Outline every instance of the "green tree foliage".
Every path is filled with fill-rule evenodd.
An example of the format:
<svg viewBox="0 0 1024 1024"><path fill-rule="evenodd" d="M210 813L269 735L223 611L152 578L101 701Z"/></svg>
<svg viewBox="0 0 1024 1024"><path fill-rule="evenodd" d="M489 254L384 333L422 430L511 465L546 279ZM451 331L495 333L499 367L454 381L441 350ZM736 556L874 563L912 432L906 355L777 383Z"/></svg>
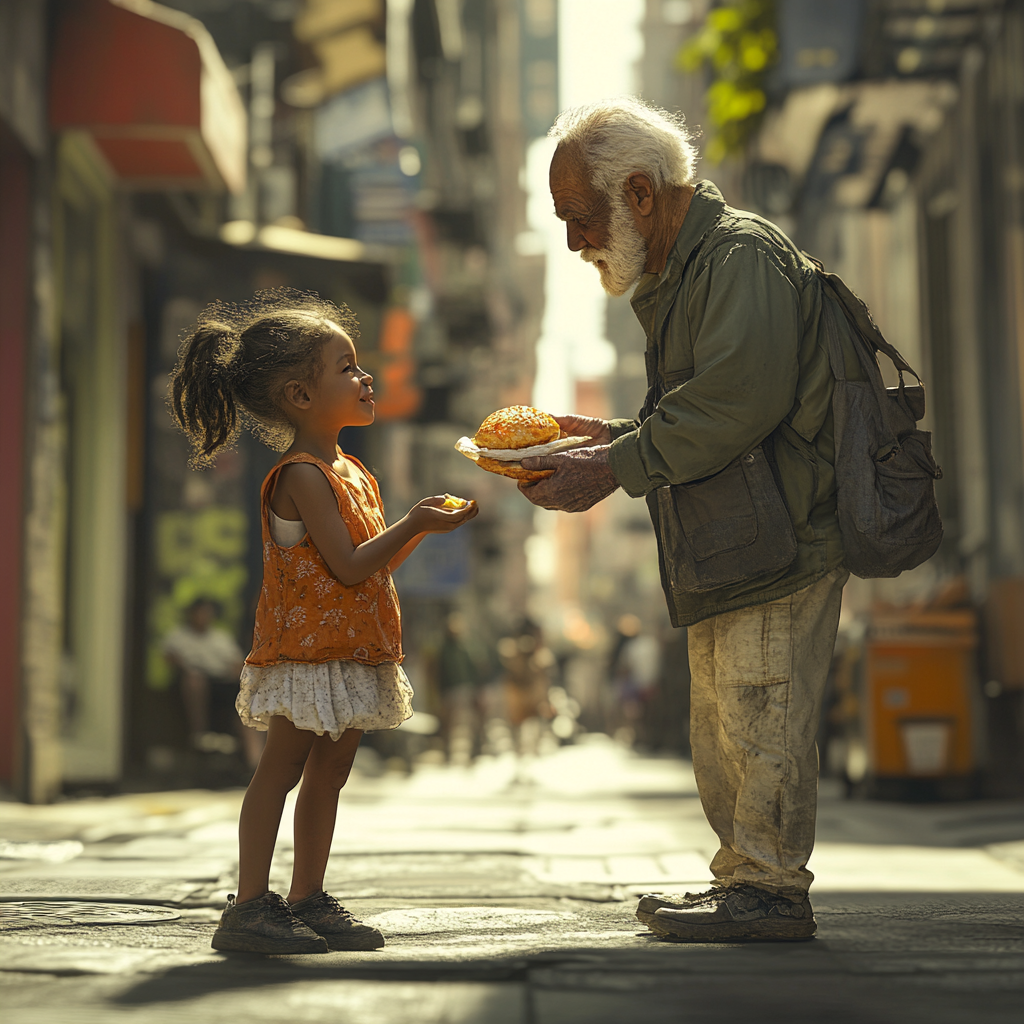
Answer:
<svg viewBox="0 0 1024 1024"><path fill-rule="evenodd" d="M777 57L776 13L774 0L731 0L709 10L701 27L680 49L676 58L676 67L682 71L695 72L705 68L710 71L711 80L705 95L710 126L703 153L713 163L719 163L725 156L741 153L760 122L767 103L764 87L765 75Z"/></svg>

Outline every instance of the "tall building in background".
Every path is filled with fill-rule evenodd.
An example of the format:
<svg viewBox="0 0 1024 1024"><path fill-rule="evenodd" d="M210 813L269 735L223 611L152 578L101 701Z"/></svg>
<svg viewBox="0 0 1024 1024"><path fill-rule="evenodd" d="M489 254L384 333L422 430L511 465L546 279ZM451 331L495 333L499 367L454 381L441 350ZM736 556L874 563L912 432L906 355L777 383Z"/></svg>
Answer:
<svg viewBox="0 0 1024 1024"><path fill-rule="evenodd" d="M145 497L146 373L144 250L160 242L135 215L136 196L193 197L201 205L246 188L246 122L235 83L210 35L197 20L148 2L14 0L0 11L0 43L3 47L3 230L5 255L15 272L4 279L18 290L4 296L5 346L18 399L5 407L6 539L22 553L3 574L8 599L3 609L6 662L0 685L7 707L1 779L26 799L52 799L65 784L108 786L122 778L131 719L134 581Z"/></svg>
<svg viewBox="0 0 1024 1024"><path fill-rule="evenodd" d="M33 354L47 343L47 324L40 322L46 286L52 286L47 226L46 161L48 139L45 104L46 8L43 3L15 2L0 7L0 358L5 369L0 382L0 589L0 784L21 784L28 755L25 730L29 716L38 712L27 683L35 671L56 675L56 658L40 648L34 660L25 643L23 610L29 575L36 567L26 556L26 511L31 501L31 449L37 442L34 427L52 435L52 409L40 417L36 408L41 394L34 381ZM53 748L54 738L39 736L39 745ZM52 651L57 636L49 635Z"/></svg>
<svg viewBox="0 0 1024 1024"><path fill-rule="evenodd" d="M388 78L395 131L404 133L403 150L421 164L412 221L415 232L408 283L410 302L420 321L414 345L423 404L409 422L396 425L387 440L387 461L380 463L389 503L403 507L424 494L453 490L480 500L481 513L471 529L428 540L397 576L406 617L413 673L418 672L427 698L431 649L439 641L448 612L462 610L483 655L525 615L527 594L524 542L532 527L528 508L510 481L482 473L452 449L457 437L472 433L487 414L505 405L528 401L533 381L533 351L543 305L543 257L519 253L514 241L526 228L525 196L520 181L528 140L548 127L556 114L556 3L552 0L519 3L514 0L419 0L388 5Z"/></svg>

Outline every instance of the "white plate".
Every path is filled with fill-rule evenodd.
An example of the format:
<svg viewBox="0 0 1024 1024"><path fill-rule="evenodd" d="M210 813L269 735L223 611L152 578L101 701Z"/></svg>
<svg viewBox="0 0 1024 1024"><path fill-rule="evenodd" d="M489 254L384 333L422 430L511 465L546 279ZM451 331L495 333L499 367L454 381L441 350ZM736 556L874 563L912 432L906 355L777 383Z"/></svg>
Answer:
<svg viewBox="0 0 1024 1024"><path fill-rule="evenodd" d="M593 441L591 437L568 437L544 444L518 449L487 449L478 447L471 438L464 436L457 441L454 448L473 461L483 457L509 462L517 462L524 458L542 456L582 446L586 442Z"/></svg>

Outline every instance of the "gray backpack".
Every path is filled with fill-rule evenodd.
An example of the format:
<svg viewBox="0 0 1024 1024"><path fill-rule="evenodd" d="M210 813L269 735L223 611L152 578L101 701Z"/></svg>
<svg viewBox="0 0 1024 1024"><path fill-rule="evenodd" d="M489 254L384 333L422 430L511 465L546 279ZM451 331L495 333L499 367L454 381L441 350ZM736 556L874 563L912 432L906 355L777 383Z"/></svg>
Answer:
<svg viewBox="0 0 1024 1024"><path fill-rule="evenodd" d="M834 418L838 515L847 570L862 578L893 577L926 561L938 548L943 532L934 491L934 481L942 476L931 452L931 434L916 427L925 412L924 386L918 374L881 334L864 303L835 275L826 272L814 258L823 286L823 306L831 366L836 382L832 401ZM876 353L882 352L894 363L899 375L898 387L885 388ZM863 380L848 380L842 333L855 351ZM904 372L916 378L917 385L906 385Z"/></svg>

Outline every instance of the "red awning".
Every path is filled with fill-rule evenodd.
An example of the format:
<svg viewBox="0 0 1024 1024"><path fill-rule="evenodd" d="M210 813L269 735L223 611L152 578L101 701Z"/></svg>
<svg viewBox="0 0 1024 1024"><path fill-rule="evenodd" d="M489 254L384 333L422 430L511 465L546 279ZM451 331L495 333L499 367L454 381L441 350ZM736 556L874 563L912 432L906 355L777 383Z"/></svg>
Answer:
<svg viewBox="0 0 1024 1024"><path fill-rule="evenodd" d="M211 36L199 20L147 0L72 0L61 12L51 66L50 120L53 128L82 130L90 135L118 181L136 188L244 191L247 165L246 113L233 80Z"/></svg>

